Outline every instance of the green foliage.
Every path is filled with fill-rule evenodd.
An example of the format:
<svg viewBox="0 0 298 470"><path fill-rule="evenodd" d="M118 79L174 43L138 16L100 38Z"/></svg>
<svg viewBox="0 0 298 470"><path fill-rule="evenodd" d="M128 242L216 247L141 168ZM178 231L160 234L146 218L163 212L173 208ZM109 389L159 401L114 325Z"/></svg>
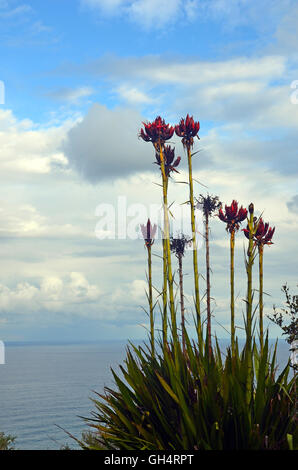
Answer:
<svg viewBox="0 0 298 470"><path fill-rule="evenodd" d="M284 292L286 299L285 303L287 307L279 309L282 311L278 311L274 305L274 312L272 316L268 315L268 318L276 324L281 327L283 331L283 335L287 336L286 340L290 345L293 341L298 339L298 294L292 296L289 292L289 288L286 284L282 286L282 291Z"/></svg>
<svg viewBox="0 0 298 470"><path fill-rule="evenodd" d="M88 449L93 450L91 449L98 450L106 450L104 446L102 446L98 439L98 437L96 433L88 431L86 431L82 433L81 443L80 443L82 447Z"/></svg>
<svg viewBox="0 0 298 470"><path fill-rule="evenodd" d="M255 344L253 348L253 370L254 374L249 405L247 402L247 386L248 375L246 347L240 352L236 343L236 352L233 357L229 348L224 360L217 342L212 358L208 357L208 348L206 342L203 353L191 342L186 334L187 351L184 356L180 343L174 355L174 347L171 343L167 349L161 347L153 358L146 346L136 348L133 344L128 349L124 367L121 367L123 378L113 373L117 390L105 387L105 394L100 394L94 399L95 409L92 418L85 421L94 429L96 437L90 446L85 442L83 448L100 448L126 450L185 450L288 449L297 442L297 431L295 423L295 392L294 379L288 380L289 366L285 368L278 378L275 378L275 365L276 350L270 355L267 337L262 354Z"/></svg>
<svg viewBox="0 0 298 470"><path fill-rule="evenodd" d="M2 432L0 432L0 450L14 450L14 446L13 445L16 438L15 436L10 435L6 435Z"/></svg>

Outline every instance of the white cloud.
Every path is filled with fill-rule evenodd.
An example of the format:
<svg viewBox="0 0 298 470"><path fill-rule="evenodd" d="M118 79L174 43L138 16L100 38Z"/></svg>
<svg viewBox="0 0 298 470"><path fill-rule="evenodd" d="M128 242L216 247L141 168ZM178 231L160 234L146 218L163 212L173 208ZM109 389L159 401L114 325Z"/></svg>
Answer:
<svg viewBox="0 0 298 470"><path fill-rule="evenodd" d="M258 32L263 35L268 31L270 34L280 24L281 20L285 14L295 8L296 4L296 0L263 0L257 3L250 0L200 0L198 3L198 12L201 18L207 21L214 20L220 22L223 28L232 29L244 26L255 29Z"/></svg>
<svg viewBox="0 0 298 470"><path fill-rule="evenodd" d="M145 145L143 141L138 140L138 136L142 123L142 116L134 108L117 108L110 110L104 106L95 103L89 110L86 116L69 131L63 147L65 153L71 165L77 169L82 175L90 181L95 182L111 178L122 177L148 169L153 159L151 146Z"/></svg>
<svg viewBox="0 0 298 470"><path fill-rule="evenodd" d="M297 213L298 215L298 196L296 193L295 197L294 195L288 203L287 201L287 205L288 209L294 213Z"/></svg>
<svg viewBox="0 0 298 470"><path fill-rule="evenodd" d="M131 3L129 10L130 15L133 20L147 29L162 27L166 24L169 23L177 18L179 12L182 16L184 12L183 6L183 2L180 0L171 0L170 2L167 0L136 0Z"/></svg>
<svg viewBox="0 0 298 470"><path fill-rule="evenodd" d="M100 291L96 285L90 285L85 276L81 273L75 272L70 273L70 280L68 290L69 288L69 293L70 299L74 299L74 303L78 301L85 302L88 298L88 301L94 301L98 299Z"/></svg>
<svg viewBox="0 0 298 470"><path fill-rule="evenodd" d="M81 99L84 98L91 96L94 92L94 91L91 87L83 86L82 87L72 88L68 87L60 88L50 92L46 95L58 101L63 101L76 104L76 103L80 102Z"/></svg>
<svg viewBox="0 0 298 470"><path fill-rule="evenodd" d="M10 110L4 110L0 109L0 161L1 177L7 180L7 176L14 179L29 176L45 175L50 174L54 167L60 166L60 168L64 168L67 162L62 153L58 149L65 135L68 126L45 128L39 128L30 121L26 120L18 121Z"/></svg>
<svg viewBox="0 0 298 470"><path fill-rule="evenodd" d="M269 55L257 58L239 57L232 59L214 61L170 59L155 55L149 55L141 57L127 57L123 58L112 56L106 56L82 67L80 70L92 71L92 73L105 76L117 80L123 80L127 78L135 80L142 80L146 83L151 83L159 85L166 84L173 84L189 86L194 86L209 85L212 83L226 83L245 80L260 80L266 83L272 80L280 79L284 77L286 70L286 58L281 55ZM73 74L73 69L69 71Z"/></svg>
<svg viewBox="0 0 298 470"><path fill-rule="evenodd" d="M277 86L271 86L263 82L255 81L232 81L228 83L208 85L193 90L188 90L183 99L178 95L174 104L175 107L183 112L186 109L191 107L194 113L199 113L201 120L224 122L231 124L236 122L243 130L256 131L267 129L281 128L286 129L290 132L297 128L298 120L298 106L293 105L290 98L291 89L289 85Z"/></svg>
<svg viewBox="0 0 298 470"><path fill-rule="evenodd" d="M59 224L55 218L40 214L34 206L27 204L16 204L9 201L0 200L0 212L1 216L0 223L0 237L19 238L48 238L57 239L70 238L68 237L83 239L94 237L94 234L89 231L85 231L82 227L76 226L70 223L61 223Z"/></svg>
<svg viewBox="0 0 298 470"><path fill-rule="evenodd" d="M101 13L107 15L113 15L117 16L122 15L146 29L153 29L160 28L181 18L188 20L192 20L195 16L195 9L198 4L198 0L188 0L184 2L181 0L171 0L170 2L167 0L81 0L81 5L92 9L96 9Z"/></svg>
<svg viewBox="0 0 298 470"><path fill-rule="evenodd" d="M275 44L275 48L280 51L282 51L286 54L290 56L294 54L297 55L297 48L295 47L297 43L297 33L298 11L298 7L296 1L292 7L284 10L284 15L279 22L275 34L277 44Z"/></svg>
<svg viewBox="0 0 298 470"><path fill-rule="evenodd" d="M34 285L29 282L20 282L14 287L9 287L0 283L0 311L4 314L11 312L14 314L23 315L45 312L61 312L86 316L89 314L80 307L87 304L96 302L100 298L101 292L98 286L89 283L83 273L76 272L72 272L63 279L56 276L51 276L41 279L40 284Z"/></svg>
<svg viewBox="0 0 298 470"><path fill-rule="evenodd" d="M44 278L41 282L40 288L41 292L45 295L45 298L49 301L58 301L61 297L63 289L63 281L59 277L51 276L50 277Z"/></svg>
<svg viewBox="0 0 298 470"><path fill-rule="evenodd" d="M131 297L133 301L137 301L143 303L145 298L145 292L148 291L148 287L147 283L143 280L134 280L131 285L129 292L129 294Z"/></svg>
<svg viewBox="0 0 298 470"><path fill-rule="evenodd" d="M298 106L294 106L291 100L290 75L295 76L294 70L289 70L286 57L275 55L267 55L257 58L240 57L223 61L206 61L196 60L186 61L167 59L157 56L149 56L137 58L129 58L106 57L85 66L86 71L90 70L113 83L114 88L118 93L120 97L132 106L145 106L153 111L162 107L166 108L172 115L183 114L187 112L197 113L201 120L233 123L241 123L248 129L273 128L281 126L288 129L297 127L298 119ZM142 90L150 89L150 95Z"/></svg>
<svg viewBox="0 0 298 470"><path fill-rule="evenodd" d="M123 6L131 1L129 0L81 0L81 4L85 6L87 6L91 8L98 8L103 10L104 11L114 13L122 6Z"/></svg>
<svg viewBox="0 0 298 470"><path fill-rule="evenodd" d="M289 30L289 25L293 33L295 30L295 21L291 19L296 7L296 0L263 0L257 3L250 0L148 0L81 0L80 3L83 7L99 11L102 15L117 16L123 16L126 20L127 18L146 29L154 29L163 27L173 22L192 21L198 19L202 22L214 21L219 23L223 29L232 29L244 26L254 29L260 34L260 39L267 32L271 33L277 29L278 31L278 39L281 37L284 43L285 36L289 37L286 30ZM291 45L295 44L291 38Z"/></svg>
<svg viewBox="0 0 298 470"><path fill-rule="evenodd" d="M143 306L146 302L146 295L145 293L148 289L147 283L141 279L136 279L130 282L127 282L123 285L116 288L111 297L111 301L116 304L119 303L125 307L131 307L142 304Z"/></svg>
<svg viewBox="0 0 298 470"><path fill-rule="evenodd" d="M141 104L145 104L152 103L154 100L147 95L147 94L135 87L131 87L128 85L123 84L119 86L116 90L121 100L122 99L129 104L127 105L136 106L137 106Z"/></svg>
<svg viewBox="0 0 298 470"><path fill-rule="evenodd" d="M32 12L32 8L28 5L26 4L20 5L12 9L8 9L8 4L5 2L4 4L0 5L1 8L5 8L5 10L4 11L0 11L0 18L7 20L13 19L17 16L23 15Z"/></svg>

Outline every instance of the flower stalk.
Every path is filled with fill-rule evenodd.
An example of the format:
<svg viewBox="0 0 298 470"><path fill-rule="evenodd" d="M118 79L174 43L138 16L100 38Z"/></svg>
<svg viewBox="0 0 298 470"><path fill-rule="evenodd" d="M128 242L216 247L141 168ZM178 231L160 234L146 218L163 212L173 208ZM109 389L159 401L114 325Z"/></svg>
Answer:
<svg viewBox="0 0 298 470"><path fill-rule="evenodd" d="M205 228L206 264L206 279L207 311L207 327L208 349L209 359L212 355L211 325L211 293L210 270L210 261L209 238L209 219L212 215L221 205L218 196L210 196L209 194L206 196L200 195L197 201L197 206L203 211Z"/></svg>
<svg viewBox="0 0 298 470"><path fill-rule="evenodd" d="M235 312L234 289L234 262L235 240L235 229L233 229L230 235L230 300L231 322L231 347L232 353L234 356L235 350Z"/></svg>
<svg viewBox="0 0 298 470"><path fill-rule="evenodd" d="M189 187L189 199L191 214L191 225L192 233L193 255L194 280L195 296L195 303L197 319L197 325L196 323L198 340L200 349L202 349L203 343L202 330L201 317L200 300L199 283L198 260L196 237L196 223L195 216L194 193L193 185L192 162L192 156L191 152L194 142L194 137L198 136L200 125L199 121L195 123L194 118L187 115L185 119L181 119L179 125L175 126L176 135L182 138L182 144L186 150L188 159Z"/></svg>
<svg viewBox="0 0 298 470"><path fill-rule="evenodd" d="M253 238L254 246L258 246L259 264L259 324L260 346L261 352L263 352L264 342L263 317L263 262L264 246L273 244L272 239L273 235L275 231L275 227L273 228L269 227L269 223L264 223L262 218L258 219L260 220L254 219L254 229ZM244 233L247 238L249 238L249 232L248 228L244 229Z"/></svg>
<svg viewBox="0 0 298 470"><path fill-rule="evenodd" d="M205 229L206 251L206 271L207 293L207 326L208 344L208 348L209 358L211 357L212 353L211 330L211 316L210 293L210 267L209 244L209 215L210 214L206 213L205 220Z"/></svg>
<svg viewBox="0 0 298 470"><path fill-rule="evenodd" d="M169 215L168 206L167 190L168 188L168 177L165 170L165 162L164 158L163 149L161 144L159 141L159 146L160 164L162 176L163 190L163 201L164 223L164 242L165 256L167 268L167 272L169 291L170 310L172 331L174 343L174 345L177 341L177 330L176 315L174 301L173 279L171 262L170 241Z"/></svg>
<svg viewBox="0 0 298 470"><path fill-rule="evenodd" d="M182 262L186 247L191 244L191 239L187 239L183 234L178 238L171 237L170 247L172 252L174 253L178 259L179 270L179 286L180 294L181 316L182 342L183 354L186 355L185 324L185 313L184 300L183 277L183 262Z"/></svg>
<svg viewBox="0 0 298 470"><path fill-rule="evenodd" d="M181 316L181 321L182 337L182 341L183 353L185 356L186 352L185 331L185 309L184 304L183 283L183 274L182 259L182 255L181 253L178 257L179 269L179 284L180 296Z"/></svg>
<svg viewBox="0 0 298 470"><path fill-rule="evenodd" d="M248 221L249 241L246 264L247 278L247 288L246 311L246 347L247 369L247 379L246 394L247 404L249 405L252 399L253 379L252 347L252 324L253 302L252 275L253 266L254 260L254 244L253 237L255 232L254 225L254 206L252 202L249 206L249 217Z"/></svg>
<svg viewBox="0 0 298 470"><path fill-rule="evenodd" d="M156 355L155 354L155 350L154 331L154 321L153 304L152 283L152 261L151 250L151 246L149 246L148 248L147 246L148 256L148 275L149 295L149 299L150 323L150 336L151 348L152 356Z"/></svg>
<svg viewBox="0 0 298 470"><path fill-rule="evenodd" d="M152 254L151 252L157 227L156 225L152 226L149 218L145 227L142 223L141 225L141 229L143 237L145 241L145 245L147 249L148 271L148 299L149 307L150 329L150 337L151 351L153 358L155 354L155 349L154 326L154 315L153 298L152 275Z"/></svg>
<svg viewBox="0 0 298 470"><path fill-rule="evenodd" d="M226 223L226 229L230 234L230 301L231 323L231 346L232 354L235 355L235 342L236 338L235 315L234 287L234 262L235 240L235 234L239 229L241 222L245 220L247 216L247 210L241 206L238 210L238 202L235 200L233 200L230 206L225 205L225 213L221 207L218 214L219 219Z"/></svg>
<svg viewBox="0 0 298 470"><path fill-rule="evenodd" d="M261 354L263 351L264 345L264 341L263 320L263 260L264 246L265 245L261 244L258 246L259 262L259 328L260 340L260 344Z"/></svg>
<svg viewBox="0 0 298 470"><path fill-rule="evenodd" d="M162 296L163 300L162 321L162 328L163 344L164 348L166 347L168 335L167 331L168 329L167 308L167 284L168 280L167 267L167 258L166 241L164 237L163 238L162 242L163 246L163 285Z"/></svg>
<svg viewBox="0 0 298 470"><path fill-rule="evenodd" d="M163 240L163 315L162 321L163 325L163 347L167 348L167 329L168 325L167 312L167 284L168 282L172 333L174 345L176 345L178 339L174 300L173 279L171 262L170 241L169 217L167 193L168 193L168 179L172 171L177 172L176 168L179 164L181 159L179 156L175 161L174 149L169 146L165 146L165 142L173 136L175 129L168 124L159 116L151 123L144 123L144 129L141 129L139 136L145 141L153 144L155 150L156 162L160 167L162 177L163 199L163 213L164 217Z"/></svg>
<svg viewBox="0 0 298 470"><path fill-rule="evenodd" d="M194 201L193 179L192 172L192 159L190 146L187 147L188 160L189 178L189 198L191 214L192 243L193 247L193 258L194 276L195 298L195 302L197 318L197 333L199 344L203 343L202 342L202 335L201 316L200 301L199 282L198 259L197 249L196 232L195 210Z"/></svg>

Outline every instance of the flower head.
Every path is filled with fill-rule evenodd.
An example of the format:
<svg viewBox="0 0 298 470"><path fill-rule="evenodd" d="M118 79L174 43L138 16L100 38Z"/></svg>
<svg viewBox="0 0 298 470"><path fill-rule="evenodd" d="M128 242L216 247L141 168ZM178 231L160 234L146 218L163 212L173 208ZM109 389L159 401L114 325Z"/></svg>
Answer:
<svg viewBox="0 0 298 470"><path fill-rule="evenodd" d="M164 120L159 116L152 122L144 123L143 121L144 129L141 129L139 136L146 142L152 142L155 147L160 143L162 145L173 136L174 132L174 128L168 124L166 124Z"/></svg>
<svg viewBox="0 0 298 470"><path fill-rule="evenodd" d="M247 215L247 209L245 209L241 206L238 210L238 202L235 200L233 200L230 206L225 205L225 214L222 209L221 207L218 214L219 219L221 220L227 224L227 225L226 229L231 233L234 231L239 229L240 225L240 223L246 219Z"/></svg>
<svg viewBox="0 0 298 470"><path fill-rule="evenodd" d="M265 245L269 245L273 244L272 239L273 235L275 231L275 227L273 228L269 227L269 223L264 223L262 218L260 218L259 221L255 220L254 223L254 229L253 240L256 246ZM245 235L249 240L249 228L247 225L247 229L242 229Z"/></svg>
<svg viewBox="0 0 298 470"><path fill-rule="evenodd" d="M202 210L205 216L211 216L213 212L217 210L221 205L221 203L219 200L218 196L210 196L208 193L207 196L200 194L199 198L197 200L197 205L196 207Z"/></svg>
<svg viewBox="0 0 298 470"><path fill-rule="evenodd" d="M172 237L171 236L170 243L170 248L173 253L178 257L180 256L184 256L185 249L192 244L192 240L187 238L184 234L182 234L176 238Z"/></svg>
<svg viewBox="0 0 298 470"><path fill-rule="evenodd" d="M172 171L179 173L176 169L176 168L179 164L181 160L181 157L177 157L175 160L175 149L170 146L171 145L166 145L165 147L164 145L163 153L165 169L166 176L169 176ZM161 166L160 152L156 151L156 160L158 161L154 162L160 166Z"/></svg>
<svg viewBox="0 0 298 470"><path fill-rule="evenodd" d="M190 117L187 113L186 119L181 119L179 125L175 125L175 132L177 136L182 137L182 142L185 147L189 147L193 146L193 141L194 137L198 134L200 127L200 123L194 121L193 117Z"/></svg>
<svg viewBox="0 0 298 470"><path fill-rule="evenodd" d="M156 233L157 227L155 223L153 227L151 224L150 220L149 218L146 225L142 224L140 224L141 229L143 237L144 238L146 247L152 246L154 242L154 238Z"/></svg>

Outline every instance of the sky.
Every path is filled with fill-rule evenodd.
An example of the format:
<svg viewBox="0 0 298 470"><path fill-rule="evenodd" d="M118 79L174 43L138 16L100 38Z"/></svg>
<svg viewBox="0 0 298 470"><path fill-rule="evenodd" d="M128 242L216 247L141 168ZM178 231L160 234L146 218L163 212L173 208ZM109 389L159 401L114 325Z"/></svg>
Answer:
<svg viewBox="0 0 298 470"><path fill-rule="evenodd" d="M265 249L264 270L265 312L272 315L273 305L283 306L282 285L287 282L293 295L297 291L298 173L298 62L297 43L298 5L295 0L166 0L0 0L0 239L0 338L4 341L88 341L144 338L148 327L146 290L146 251L137 229L139 221L146 222L149 215L154 223L161 205L160 175L152 145L137 138L143 121L151 121L160 115L173 126L189 113L200 123L200 140L195 141L193 167L195 179L195 194L216 194L225 205L235 199L246 208L253 201L257 214L276 227L273 245ZM211 222L211 240L213 332L222 337L229 335L229 240L223 223L214 217ZM236 240L236 324L241 337L245 307L246 282L244 262L245 240L240 230ZM175 137L171 141L182 158L178 173L170 180L169 199L178 215L188 197L187 186L181 183L187 179L186 157L180 141ZM184 258L187 317L191 321L193 306L192 255L189 251ZM161 243L158 239L154 245L153 275L156 301L161 284ZM199 254L200 286L202 298L206 289L204 243L201 236ZM272 324L267 323L274 338L282 332ZM257 268L255 264L254 286L257 290ZM156 308L156 324L161 324Z"/></svg>

